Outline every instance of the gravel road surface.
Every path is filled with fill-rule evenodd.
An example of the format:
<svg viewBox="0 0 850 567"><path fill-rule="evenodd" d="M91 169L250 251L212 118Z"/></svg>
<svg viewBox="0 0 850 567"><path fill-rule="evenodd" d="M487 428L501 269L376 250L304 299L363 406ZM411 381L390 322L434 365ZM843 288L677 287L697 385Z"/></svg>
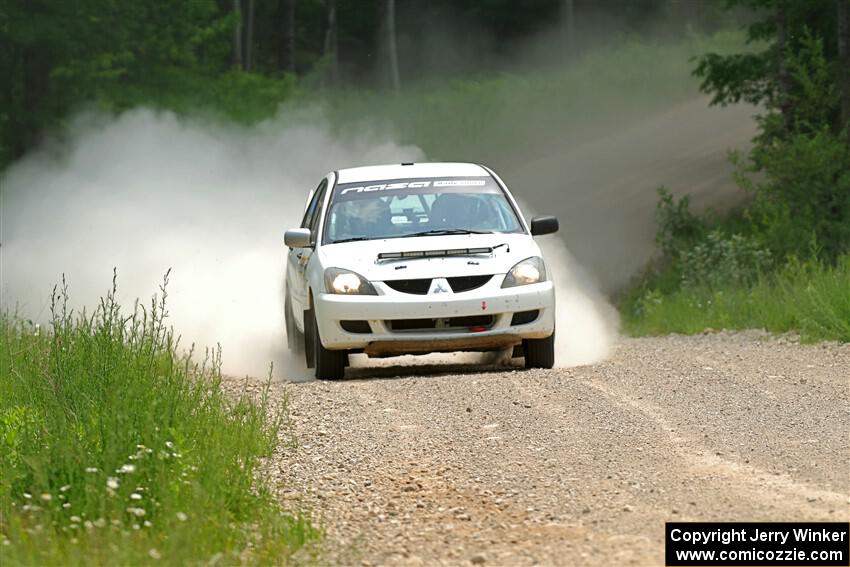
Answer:
<svg viewBox="0 0 850 567"><path fill-rule="evenodd" d="M664 521L850 520L850 345L798 345L795 340L750 332L621 340L610 360L593 366L538 371L485 367L394 367L352 371L346 381L275 384L272 395L288 397L297 448L283 448L268 464L268 474L279 484L284 502L307 507L328 533L324 561L356 565L492 565L663 564Z"/></svg>

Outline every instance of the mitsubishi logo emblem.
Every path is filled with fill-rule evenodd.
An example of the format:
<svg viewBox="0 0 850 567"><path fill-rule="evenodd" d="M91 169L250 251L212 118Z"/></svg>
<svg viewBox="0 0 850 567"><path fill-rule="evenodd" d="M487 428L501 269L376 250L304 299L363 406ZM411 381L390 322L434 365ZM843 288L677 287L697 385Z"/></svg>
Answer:
<svg viewBox="0 0 850 567"><path fill-rule="evenodd" d="M451 293L451 289L446 279L444 278L434 278L429 290L429 294L436 294Z"/></svg>

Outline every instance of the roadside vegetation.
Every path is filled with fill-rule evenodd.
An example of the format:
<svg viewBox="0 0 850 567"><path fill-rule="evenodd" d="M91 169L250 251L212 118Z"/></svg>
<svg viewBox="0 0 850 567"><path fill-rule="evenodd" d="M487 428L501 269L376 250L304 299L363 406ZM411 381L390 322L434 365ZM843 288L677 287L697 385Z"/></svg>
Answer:
<svg viewBox="0 0 850 567"><path fill-rule="evenodd" d="M166 323L166 287L146 306L138 305L133 313L123 313L115 301L115 286L91 313L68 312L66 289L53 294L50 326L40 327L4 312L0 318L0 565L93 565L289 563L294 553L321 535L301 514L283 511L258 473L258 462L275 448L284 413L269 417L266 397L256 400L244 394L237 399L226 399L220 388L220 353L211 350L200 364L177 352L178 340Z"/></svg>
<svg viewBox="0 0 850 567"><path fill-rule="evenodd" d="M657 240L660 256L648 269L637 286L621 302L625 330L633 334L696 333L708 329L762 328L774 332L798 331L802 339L850 341L850 76L850 4L836 1L828 17L813 8L814 2L762 2L762 19L750 26L749 38L769 45L765 52L723 56L712 53L701 58L695 74L703 78L703 88L722 104L742 99L762 106L766 112L759 118L760 132L749 156L734 155L739 184L749 196L748 205L725 216L709 212L694 214L686 197L676 202L666 190L660 189Z"/></svg>

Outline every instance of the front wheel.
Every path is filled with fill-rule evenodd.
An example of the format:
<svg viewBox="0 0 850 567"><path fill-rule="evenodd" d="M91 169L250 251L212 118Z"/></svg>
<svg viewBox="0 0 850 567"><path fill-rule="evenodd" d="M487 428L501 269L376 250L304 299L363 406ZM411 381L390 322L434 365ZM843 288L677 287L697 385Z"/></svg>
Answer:
<svg viewBox="0 0 850 567"><path fill-rule="evenodd" d="M305 330L309 332L310 336L307 340L308 367L314 367L316 378L322 380L341 380L344 376L344 371L348 361L348 353L344 350L329 350L322 345L315 316L315 310L311 309L305 312ZM311 320L309 325L306 324L307 317Z"/></svg>
<svg viewBox="0 0 850 567"><path fill-rule="evenodd" d="M534 368L549 369L554 366L554 358L555 334L553 330L553 334L546 338L540 339L524 339L522 344L524 352L525 362L525 368Z"/></svg>

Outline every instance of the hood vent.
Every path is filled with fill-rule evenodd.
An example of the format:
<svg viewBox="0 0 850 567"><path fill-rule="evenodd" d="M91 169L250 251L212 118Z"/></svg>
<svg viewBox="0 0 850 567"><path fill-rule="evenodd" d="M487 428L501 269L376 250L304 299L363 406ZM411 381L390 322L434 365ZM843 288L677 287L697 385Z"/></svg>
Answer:
<svg viewBox="0 0 850 567"><path fill-rule="evenodd" d="M494 249L491 247L479 247L475 248L464 248L436 250L416 251L394 252L379 253L377 257L379 261L384 260L422 258L477 255L492 254Z"/></svg>

